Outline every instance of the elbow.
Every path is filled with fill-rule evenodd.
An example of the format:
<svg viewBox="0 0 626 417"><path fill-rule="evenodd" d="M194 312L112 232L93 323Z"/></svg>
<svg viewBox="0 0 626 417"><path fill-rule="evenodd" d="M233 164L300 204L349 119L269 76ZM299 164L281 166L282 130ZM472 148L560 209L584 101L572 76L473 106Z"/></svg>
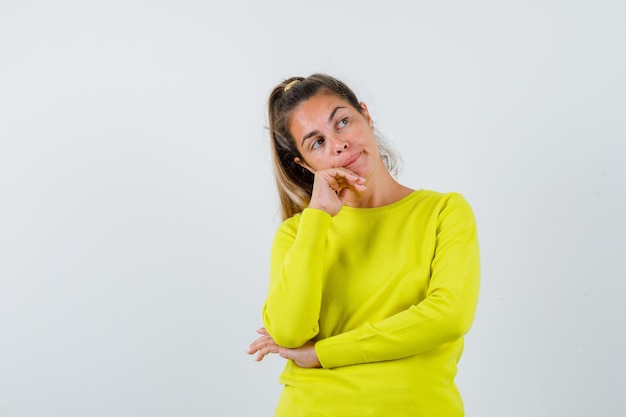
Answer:
<svg viewBox="0 0 626 417"><path fill-rule="evenodd" d="M466 335L469 331L473 322L474 317L474 313L469 313L465 311L458 311L448 317L447 322L447 332L449 337L451 341L456 340Z"/></svg>
<svg viewBox="0 0 626 417"><path fill-rule="evenodd" d="M278 345L287 348L298 348L302 346L312 339L316 334L318 332L310 332L309 334L303 333L289 332L285 332L268 330L269 333Z"/></svg>
<svg viewBox="0 0 626 417"><path fill-rule="evenodd" d="M466 335L469 331L473 323L475 315L477 302L477 295L467 294L462 297L456 296L452 293L442 292L439 298L440 323L444 331L447 339L450 341L456 340Z"/></svg>
<svg viewBox="0 0 626 417"><path fill-rule="evenodd" d="M317 321L309 323L299 320L293 320L293 318L285 317L278 320L270 315L267 311L264 311L263 320L265 328L269 334L279 346L287 348L297 348L302 346L316 336L319 331L319 326Z"/></svg>

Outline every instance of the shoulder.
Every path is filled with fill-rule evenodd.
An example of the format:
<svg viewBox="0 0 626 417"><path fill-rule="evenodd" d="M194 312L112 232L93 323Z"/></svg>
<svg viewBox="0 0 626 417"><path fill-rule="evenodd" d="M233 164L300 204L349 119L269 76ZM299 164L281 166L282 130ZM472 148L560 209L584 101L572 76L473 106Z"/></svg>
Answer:
<svg viewBox="0 0 626 417"><path fill-rule="evenodd" d="M466 198L460 192L442 192L430 190L418 190L411 194L412 202L407 209L406 215L419 217L438 224L453 222L459 222L469 224L474 223L474 214L472 208Z"/></svg>
<svg viewBox="0 0 626 417"><path fill-rule="evenodd" d="M469 207L469 204L463 195L458 192L443 192L423 189L421 190L417 190L410 194L409 198L413 206L422 206L431 208L434 210L439 210L447 206L464 206Z"/></svg>
<svg viewBox="0 0 626 417"><path fill-rule="evenodd" d="M275 238L281 235L290 235L295 236L298 229L302 213L300 212L282 221L278 226L275 231Z"/></svg>
<svg viewBox="0 0 626 417"><path fill-rule="evenodd" d="M296 214L282 222L277 229L277 234L286 234L295 236L299 228L301 228L303 223L307 227L311 227L315 228L322 227L330 222L331 216L324 211L310 208L306 208L301 212Z"/></svg>

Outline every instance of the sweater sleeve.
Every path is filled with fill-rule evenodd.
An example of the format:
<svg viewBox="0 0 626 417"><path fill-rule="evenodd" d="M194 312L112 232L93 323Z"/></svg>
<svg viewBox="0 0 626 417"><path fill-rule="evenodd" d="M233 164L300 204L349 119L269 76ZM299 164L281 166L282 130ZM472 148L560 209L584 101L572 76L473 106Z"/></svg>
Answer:
<svg viewBox="0 0 626 417"><path fill-rule="evenodd" d="M280 226L273 241L270 263L270 282L268 295L263 308L263 320L265 327L279 345L290 348L300 347L319 333L319 319L322 295L323 269L323 255L326 242L326 233L330 224L331 216L323 211L307 208L302 213L299 224L295 229L290 227L289 221Z"/></svg>
<svg viewBox="0 0 626 417"><path fill-rule="evenodd" d="M422 301L399 313L375 323L367 323L358 328L317 342L315 348L319 359L323 367L332 368L356 364L398 359L419 354L458 339L468 332L474 317L477 302L479 285L479 256L477 232L472 210L463 197L457 194L450 194L445 200L439 212L436 233L436 244L435 251L431 264L431 277L426 296Z"/></svg>

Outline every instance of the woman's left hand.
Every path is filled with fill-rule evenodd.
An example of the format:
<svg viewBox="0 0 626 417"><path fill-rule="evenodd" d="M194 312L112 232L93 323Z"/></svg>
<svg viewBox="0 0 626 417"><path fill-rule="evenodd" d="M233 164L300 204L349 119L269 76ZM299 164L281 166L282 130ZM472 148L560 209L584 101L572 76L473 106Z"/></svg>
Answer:
<svg viewBox="0 0 626 417"><path fill-rule="evenodd" d="M266 356L271 353L275 353L285 359L293 360L299 367L306 368L316 368L321 367L320 363L314 348L315 342L310 341L298 348L286 348L278 345L264 328L256 330L261 336L252 343L246 352L251 355L257 353L255 361L261 361Z"/></svg>

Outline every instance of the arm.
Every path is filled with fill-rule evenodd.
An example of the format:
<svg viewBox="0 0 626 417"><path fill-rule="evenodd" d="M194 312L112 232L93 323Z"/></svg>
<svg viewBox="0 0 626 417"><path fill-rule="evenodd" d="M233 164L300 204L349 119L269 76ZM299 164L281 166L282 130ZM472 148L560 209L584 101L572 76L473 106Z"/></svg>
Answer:
<svg viewBox="0 0 626 417"><path fill-rule="evenodd" d="M288 348L300 347L317 335L319 328L319 316L321 303L323 275L322 270L323 263L322 254L325 248L326 232L330 224L330 215L320 210L312 209L304 209L297 230L281 225L275 236L272 248L270 267L270 285L268 295L263 308L263 321L267 331L278 345Z"/></svg>
<svg viewBox="0 0 626 417"><path fill-rule="evenodd" d="M444 203L439 214L435 253L431 263L431 278L426 297L423 301L397 314L376 323L367 324L357 329L319 341L315 345L316 352L323 367L331 368L355 364L391 360L416 355L457 339L468 331L473 320L478 296L479 280L479 258L477 234L473 214L467 202L460 195L450 195Z"/></svg>
<svg viewBox="0 0 626 417"><path fill-rule="evenodd" d="M300 223L296 229L291 229L283 222L275 237L272 249L270 271L270 288L263 310L263 320L266 328L275 343L285 348L296 348L304 345L319 333L319 321L322 293L324 251L326 242L326 233L330 224L331 217L336 215L344 205L345 201L366 190L364 185L365 179L344 168L331 168L315 172L303 162L298 161L315 175L311 199L309 207L302 212Z"/></svg>

